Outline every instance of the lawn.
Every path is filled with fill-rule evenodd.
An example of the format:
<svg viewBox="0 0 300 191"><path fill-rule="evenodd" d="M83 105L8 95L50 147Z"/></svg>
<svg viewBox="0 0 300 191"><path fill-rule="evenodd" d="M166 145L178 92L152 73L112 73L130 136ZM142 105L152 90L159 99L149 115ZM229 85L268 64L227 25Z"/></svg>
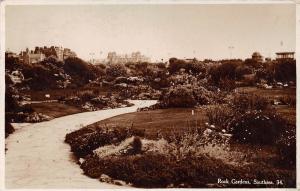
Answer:
<svg viewBox="0 0 300 191"><path fill-rule="evenodd" d="M281 88L265 89L254 87L241 87L236 89L237 92L252 93L257 94L261 96L263 96L267 98L272 99L277 98L283 96L291 96L296 97L296 88L291 87L289 88Z"/></svg>
<svg viewBox="0 0 300 191"><path fill-rule="evenodd" d="M78 92L88 90L95 90L99 92L99 95L104 95L112 91L107 88L103 87L96 87L98 88L92 87L88 88L82 87L83 88L71 89L58 89L52 90L54 89L37 91L27 90L22 92L22 94L30 96L32 101L54 100L56 100L62 97L66 97L74 95L78 94L76 93ZM50 98L46 98L45 95L48 94L50 95Z"/></svg>
<svg viewBox="0 0 300 191"><path fill-rule="evenodd" d="M38 113L41 113L53 118L56 118L64 116L78 113L83 112L82 110L76 107L60 103L56 102L45 102L43 103L36 103L30 104L34 111Z"/></svg>
<svg viewBox="0 0 300 191"><path fill-rule="evenodd" d="M264 97L268 99L269 100L280 100L280 98L285 97L291 97L292 99L296 99L296 88L291 88L293 87L287 88L281 88L267 89L263 89L255 87L241 87L236 89L237 91L238 92L253 93ZM296 107L292 107L285 105L276 105L278 106L273 106L280 115L285 118L291 123L295 124L296 122Z"/></svg>
<svg viewBox="0 0 300 191"><path fill-rule="evenodd" d="M119 128L133 127L140 130L145 130L145 136L149 138L156 138L158 133L165 135L169 135L171 133L178 133L186 131L190 127L203 127L205 122L207 122L207 118L205 114L205 109L180 108L174 108L170 109L162 109L149 111L145 111L121 115L98 122L88 127L95 127L104 126L112 127L116 126ZM194 110L194 115L192 115L192 110Z"/></svg>

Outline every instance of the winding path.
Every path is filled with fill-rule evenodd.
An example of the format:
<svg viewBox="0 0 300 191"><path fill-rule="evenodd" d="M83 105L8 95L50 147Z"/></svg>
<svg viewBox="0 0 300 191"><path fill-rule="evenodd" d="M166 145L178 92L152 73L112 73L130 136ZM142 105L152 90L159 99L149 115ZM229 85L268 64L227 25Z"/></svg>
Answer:
<svg viewBox="0 0 300 191"><path fill-rule="evenodd" d="M5 172L6 188L116 188L117 186L105 183L103 183L96 179L92 179L84 175L82 171L72 157L69 145L64 142L65 135L68 133L78 129L83 125L84 126L107 118L126 113L135 112L140 107L146 107L155 104L156 101L147 100L149 101L134 100L136 101L130 101L136 105L129 107L80 113L54 119L50 121L32 124L12 124L17 130L5 140L6 146L8 149L5 158Z"/></svg>

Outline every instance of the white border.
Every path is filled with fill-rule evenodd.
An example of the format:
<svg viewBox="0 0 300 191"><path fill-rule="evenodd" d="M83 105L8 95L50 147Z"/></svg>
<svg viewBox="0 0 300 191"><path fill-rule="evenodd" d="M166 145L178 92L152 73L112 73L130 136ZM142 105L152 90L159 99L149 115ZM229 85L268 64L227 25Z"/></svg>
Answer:
<svg viewBox="0 0 300 191"><path fill-rule="evenodd" d="M122 0L55 0L0 0L0 52L0 61L1 65L0 72L0 122L1 126L0 137L0 142L2 146L0 149L0 190L5 190L5 168L3 168L5 165L4 148L5 144L4 131L4 108L5 100L4 102L5 78L5 68L4 64L5 50L5 5L66 5L107 4L298 4L295 6L296 10L296 16L295 20L296 24L296 58L298 63L300 59L300 27L300 0L232 0L187 0ZM266 189L268 190L296 190L300 188L300 175L298 174L299 170L300 153L299 150L300 144L300 140L297 138L297 178L296 189L278 189L280 188L272 189ZM297 84L298 84L300 83L300 67L297 65ZM296 114L297 127L298 127L300 116ZM231 188L225 189L219 188L221 189L213 189L218 191L227 190L234 190ZM299 110L300 104L297 100L297 114ZM150 189L153 190L176 190L174 189ZM300 91L297 85L297 98L300 92ZM182 190L201 190L199 189L179 189ZM129 189L111 189L114 190L129 190ZM132 190L142 190L135 188L129 188ZM233 189L236 190L251 190L249 189ZM29 189L17 189L21 191L24 190L31 190ZM211 189L200 189L205 191L208 190L213 190ZM265 189L250 189L253 190L265 190ZM33 189L36 190L46 190L44 189ZM79 190L89 190L87 189L76 189ZM66 190L74 190L72 189L63 189ZM50 189L53 190L60 190L58 189ZM297 133L298 136L298 130Z"/></svg>

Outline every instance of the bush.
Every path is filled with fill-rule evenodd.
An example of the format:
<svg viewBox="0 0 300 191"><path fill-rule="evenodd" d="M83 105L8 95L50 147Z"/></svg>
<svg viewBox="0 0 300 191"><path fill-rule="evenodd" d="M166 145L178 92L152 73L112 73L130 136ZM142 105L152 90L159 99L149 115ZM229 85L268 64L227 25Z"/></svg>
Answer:
<svg viewBox="0 0 300 191"><path fill-rule="evenodd" d="M292 125L288 125L287 127L280 136L278 140L276 142L276 146L278 150L279 156L280 156L279 165L283 167L295 168L296 162L296 127Z"/></svg>
<svg viewBox="0 0 300 191"><path fill-rule="evenodd" d="M17 111L20 107L17 102L15 98L13 96L13 89L7 86L5 88L6 92L5 90L5 112L13 112Z"/></svg>
<svg viewBox="0 0 300 191"><path fill-rule="evenodd" d="M223 80L227 80L231 81L232 80L236 80L236 69L238 65L238 64L234 62L228 61L229 62L225 62L218 66L211 67L211 68L209 71L210 78L213 84L221 88L223 86L219 83Z"/></svg>
<svg viewBox="0 0 300 191"><path fill-rule="evenodd" d="M24 85L28 85L32 90L37 90L54 89L59 87L58 81L61 80L65 80L61 77L54 76L54 73L59 73L59 72L54 70L54 69L49 68L48 69L46 65L37 64L35 65L29 66L23 69L24 78L29 80L25 81L24 80Z"/></svg>
<svg viewBox="0 0 300 191"><path fill-rule="evenodd" d="M288 105L292 107L296 107L296 97L294 96L281 96L280 98L279 96L279 101L283 104Z"/></svg>
<svg viewBox="0 0 300 191"><path fill-rule="evenodd" d="M294 60L281 60L283 61L279 61L279 63L275 64L275 73L274 75L276 80L282 82L296 81L296 61Z"/></svg>
<svg viewBox="0 0 300 191"><path fill-rule="evenodd" d="M267 112L257 111L249 111L239 116L239 115L235 116L229 124L228 127L229 132L233 134L232 138L236 141L241 143L264 144L274 144L286 127L288 123L284 119L277 115L273 113Z"/></svg>
<svg viewBox="0 0 300 191"><path fill-rule="evenodd" d="M229 78L223 78L225 79L221 79L219 83L220 90L221 89L225 91L230 91L236 88L235 81L236 80L227 79Z"/></svg>
<svg viewBox="0 0 300 191"><path fill-rule="evenodd" d="M66 135L65 142L69 143L71 147L71 151L75 153L76 156L83 157L87 155L92 153L93 150L101 146L118 143L134 135L139 136L143 136L143 132L133 129L126 129L122 128L118 129L109 129L104 127L92 128L86 127L79 130L73 132ZM134 151L138 151L138 140L135 140L135 144L137 150Z"/></svg>
<svg viewBox="0 0 300 191"><path fill-rule="evenodd" d="M89 82L89 80L93 80L96 79L100 69L92 65L87 63L79 58L75 57L70 57L65 60L65 65L64 63L63 68L67 74L69 74L72 78L73 83L77 84L77 85L81 86Z"/></svg>
<svg viewBox="0 0 300 191"><path fill-rule="evenodd" d="M141 152L142 147L142 143L140 138L138 137L134 137L134 139L132 145L133 151L132 149L132 154L137 154Z"/></svg>
<svg viewBox="0 0 300 191"><path fill-rule="evenodd" d="M269 102L266 98L255 94L241 93L236 93L238 94L234 94L230 102L231 102L231 106L237 111L243 113L249 110L264 110L268 109L270 103Z"/></svg>
<svg viewBox="0 0 300 191"><path fill-rule="evenodd" d="M106 74L108 78L115 78L121 76L126 76L127 72L127 71L124 65L122 64L110 64L106 69Z"/></svg>
<svg viewBox="0 0 300 191"><path fill-rule="evenodd" d="M94 93L94 92L90 90L85 90L87 91L81 91L77 93L79 98L84 102L89 101L94 98L98 96L98 95Z"/></svg>
<svg viewBox="0 0 300 191"><path fill-rule="evenodd" d="M11 124L9 122L5 121L5 137L6 139L9 135L10 134L14 132L15 130Z"/></svg>
<svg viewBox="0 0 300 191"><path fill-rule="evenodd" d="M218 177L234 176L234 171L221 161L206 157L189 158L186 160L177 161L164 155L149 153L149 154L129 156L119 157L111 157L100 159L95 156L88 157L81 166L86 175L97 178L102 174L105 174L115 179L119 179L133 184L132 186L148 188L163 188L172 185L175 187L206 187L206 184L210 182L216 182Z"/></svg>
<svg viewBox="0 0 300 191"><path fill-rule="evenodd" d="M229 165L220 160L209 157L204 155L197 157L190 156L183 160L177 160L174 158L160 154L152 153L148 153L143 155L135 155L118 157L114 156L102 158L98 158L96 155L88 156L85 161L81 166L85 174L94 178L99 178L103 173L114 179L122 180L128 183L132 183L134 187L151 188L161 188L172 187L177 188L182 187L187 188L228 187L278 187L278 185L257 185L253 184L249 185L217 184L218 178L225 179L254 179L263 180L263 179L276 182L277 179L282 179L285 184L283 187L295 187L295 173L291 173L284 170L276 170L266 167L261 169L261 166L253 164L245 167Z"/></svg>
<svg viewBox="0 0 300 191"><path fill-rule="evenodd" d="M187 62L188 61L178 59L176 58L170 58L169 60L169 64L168 69L171 74L173 74L180 71L180 69L184 69L187 72L193 74L197 74L202 73L202 74L206 73L206 69L204 64L200 62L195 59L192 60Z"/></svg>
<svg viewBox="0 0 300 191"><path fill-rule="evenodd" d="M192 89L185 86L178 86L174 88L170 88L167 93L166 93L162 96L163 98L162 102L168 107L194 107L197 103L196 99L194 96Z"/></svg>
<svg viewBox="0 0 300 191"><path fill-rule="evenodd" d="M235 70L235 72L237 80L241 80L242 79L244 75L249 74L253 73L252 72L251 68L247 66L243 65L239 65L241 66L237 66Z"/></svg>
<svg viewBox="0 0 300 191"><path fill-rule="evenodd" d="M215 107L209 107L206 111L206 116L208 117L209 123L215 125L219 127L226 128L229 122L230 122L234 115L234 111L229 107L224 105L219 105Z"/></svg>

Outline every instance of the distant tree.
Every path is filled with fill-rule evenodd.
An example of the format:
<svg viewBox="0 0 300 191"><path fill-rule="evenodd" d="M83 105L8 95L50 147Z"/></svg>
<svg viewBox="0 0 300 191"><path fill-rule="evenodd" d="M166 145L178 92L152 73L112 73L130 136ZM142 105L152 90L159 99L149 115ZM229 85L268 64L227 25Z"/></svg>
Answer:
<svg viewBox="0 0 300 191"><path fill-rule="evenodd" d="M219 86L221 81L226 79L226 81L231 80L235 80L236 78L236 69L238 65L237 63L229 62L224 62L224 63L218 66L211 67L210 71L209 72L210 77L214 85L215 85Z"/></svg>
<svg viewBox="0 0 300 191"><path fill-rule="evenodd" d="M282 60L275 64L275 79L278 81L284 82L293 81L295 82L296 80L296 61L294 60Z"/></svg>
<svg viewBox="0 0 300 191"><path fill-rule="evenodd" d="M235 72L236 78L237 80L241 80L245 74L251 74L252 72L251 68L243 64L240 65L235 68Z"/></svg>
<svg viewBox="0 0 300 191"><path fill-rule="evenodd" d="M193 90L191 88L183 86L177 86L179 87L171 88L162 96L162 103L169 107L194 107L197 103L196 99L193 94Z"/></svg>
<svg viewBox="0 0 300 191"><path fill-rule="evenodd" d="M127 73L127 71L124 65L122 64L109 64L106 69L106 73L107 77L112 78L118 77L121 76L125 76Z"/></svg>
<svg viewBox="0 0 300 191"><path fill-rule="evenodd" d="M135 65L135 66L137 73L143 75L147 74L147 71L149 63L145 62L141 62L136 64Z"/></svg>
<svg viewBox="0 0 300 191"><path fill-rule="evenodd" d="M64 69L67 74L71 75L73 79L75 79L77 84L82 85L83 85L89 82L89 80L93 80L97 78L97 71L98 71L95 66L91 65L79 58L75 57L70 57L65 60L65 64L63 66Z"/></svg>
<svg viewBox="0 0 300 191"><path fill-rule="evenodd" d="M257 61L250 58L249 58L245 60L244 63L246 66L254 68L258 68L262 66L262 63L257 62Z"/></svg>
<svg viewBox="0 0 300 191"><path fill-rule="evenodd" d="M170 73L172 74L179 71L181 68L185 68L185 64L186 64L184 60L182 60L175 58L170 58L169 61L169 66L168 68Z"/></svg>

